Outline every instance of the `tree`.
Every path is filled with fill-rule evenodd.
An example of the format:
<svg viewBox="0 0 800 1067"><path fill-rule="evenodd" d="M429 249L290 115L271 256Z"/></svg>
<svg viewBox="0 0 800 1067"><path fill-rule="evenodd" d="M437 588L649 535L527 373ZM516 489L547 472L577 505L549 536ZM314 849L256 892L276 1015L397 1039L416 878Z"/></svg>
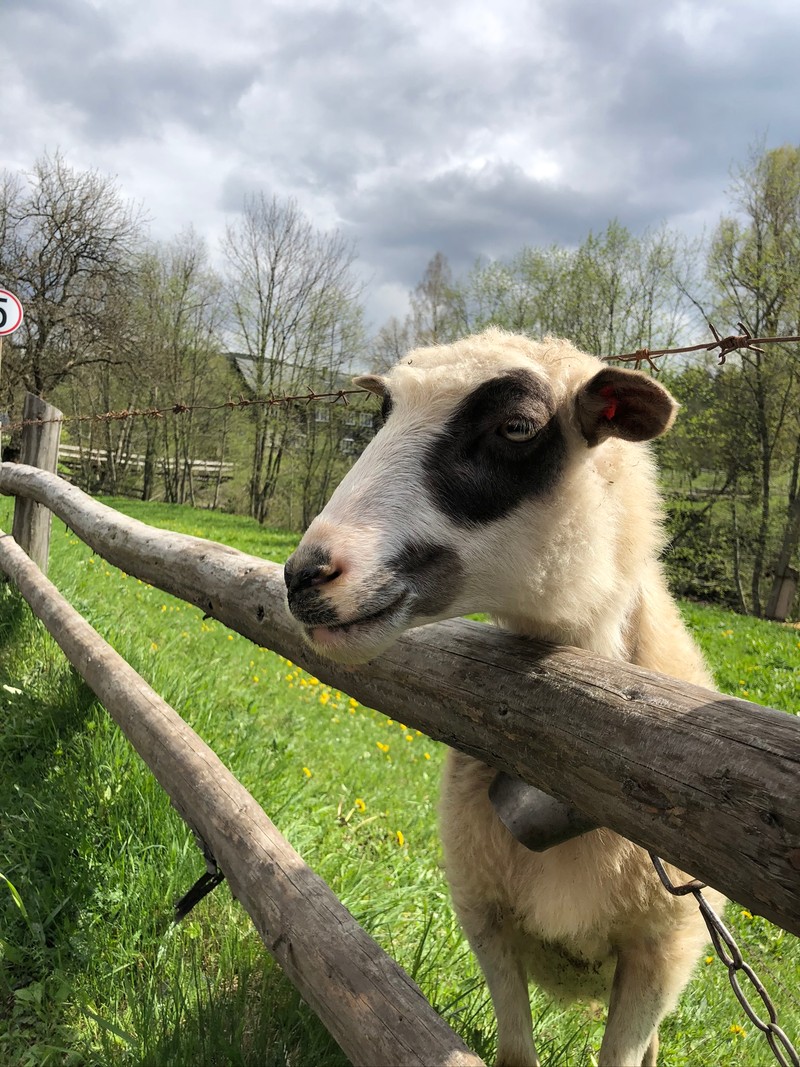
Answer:
<svg viewBox="0 0 800 1067"><path fill-rule="evenodd" d="M601 356L655 345L655 339L665 346L673 342L685 329L691 313L689 301L685 295L691 273L692 249L678 234L665 229L636 236L613 220L602 234L590 233L582 244L573 250L554 245L546 248L524 248L509 260L476 265L464 282L450 286L451 315L460 322L462 332L472 332L493 324L537 338L550 334L570 338L578 347Z"/></svg>
<svg viewBox="0 0 800 1067"><path fill-rule="evenodd" d="M360 288L352 271L354 251L339 233L317 232L292 200L284 201L259 194L246 199L240 221L228 227L222 246L227 263L226 287L231 314L229 328L249 363L250 387L255 401L263 401L277 395L315 388L321 376L328 381L344 370L363 345L361 328L353 330L353 320L361 321ZM259 402L252 406L254 441L250 479L250 514L264 523L286 452L298 429L288 404L271 409Z"/></svg>
<svg viewBox="0 0 800 1067"><path fill-rule="evenodd" d="M123 199L113 179L96 171L79 171L69 167L60 153L40 157L27 177L5 173L0 184L0 277L19 295L25 308L25 321L7 349L6 370L15 378L15 384L43 397L80 368L115 360L117 299L132 280L142 224L141 212Z"/></svg>
<svg viewBox="0 0 800 1067"><path fill-rule="evenodd" d="M58 392L63 409L81 415L94 411L167 409L163 418L143 416L72 423L69 427L71 442L81 447L81 481L94 490L112 493L137 489L145 500L159 492L169 502L197 504L198 477L203 477L204 501L215 503L220 488L217 480L210 500L207 460L225 460L231 411L221 406L236 385L232 369L220 353L221 281L210 267L205 243L190 229L169 242L148 244L141 252L122 303L127 317L124 329L118 328L114 362L77 369L68 387L62 386ZM97 451L102 452L102 463L97 465Z"/></svg>
<svg viewBox="0 0 800 1067"><path fill-rule="evenodd" d="M396 316L392 316L381 328L373 341L371 348L371 369L376 373L384 373L402 358L413 346L411 338L411 320L409 315L402 323Z"/></svg>
<svg viewBox="0 0 800 1067"><path fill-rule="evenodd" d="M800 333L800 148L786 145L769 151L753 151L748 162L735 173L730 200L738 214L723 218L712 239L708 261L712 315L721 321L742 322L760 337ZM756 453L752 467L744 470L747 491L756 513L752 552L750 556L749 606L757 616L763 613L763 587L767 562L774 543L773 498L777 490L777 473L785 473L791 465L791 456L800 456L800 430L796 414L800 404L800 363L797 346L771 346L767 352L743 350L730 361L740 371L733 379L736 387L729 391L729 417L737 423L739 431L731 440L733 449L749 439L755 443ZM794 511L797 488L796 478L789 477L782 559L788 560L793 550Z"/></svg>
<svg viewBox="0 0 800 1067"><path fill-rule="evenodd" d="M411 328L414 346L432 345L451 342L459 336L459 318L456 308L456 292L454 288L452 272L447 259L442 252L436 252L428 264L422 279L410 295L411 315Z"/></svg>
<svg viewBox="0 0 800 1067"><path fill-rule="evenodd" d="M153 247L143 261L139 285L139 299L147 329L149 403L155 407L159 401L187 410L158 422L159 443L151 432L145 457L145 498L150 488L149 467L154 467L157 453L167 501L195 504L195 462L212 458L224 461L227 438L226 409L207 410L224 401L232 383L227 366L221 365L220 338L222 319L222 281L210 267L205 243L190 229L168 244Z"/></svg>

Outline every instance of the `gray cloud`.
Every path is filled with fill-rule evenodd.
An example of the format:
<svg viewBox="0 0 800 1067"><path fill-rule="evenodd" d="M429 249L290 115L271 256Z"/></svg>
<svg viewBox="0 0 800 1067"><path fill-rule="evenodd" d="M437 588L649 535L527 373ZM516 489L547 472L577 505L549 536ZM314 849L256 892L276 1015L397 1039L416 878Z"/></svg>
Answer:
<svg viewBox="0 0 800 1067"><path fill-rule="evenodd" d="M577 244L592 230L602 230L613 217L637 231L661 221L647 208L609 193L595 196L531 178L515 164L497 164L473 173L461 167L426 181L407 178L383 184L366 195L351 198L343 207L345 233L354 238L366 259L380 265L380 280L399 279L409 289L420 278L426 263L437 250L445 251L456 273L467 270L479 259L509 257L526 245Z"/></svg>
<svg viewBox="0 0 800 1067"><path fill-rule="evenodd" d="M27 41L31 45L18 54L18 67L36 102L42 107L67 106L74 112L76 125L87 140L104 143L158 135L171 121L212 137L229 137L235 124L236 106L255 78L256 65L215 59L212 48L207 54L193 54L183 48L179 34L173 42L156 42L142 54L127 54L125 36L113 21L113 9L98 9L79 0L60 2L41 1L16 5L8 22L4 17L4 29L13 39Z"/></svg>
<svg viewBox="0 0 800 1067"><path fill-rule="evenodd" d="M615 216L635 230L667 221L695 228L716 223L732 165L747 159L748 147L764 134L767 145L798 140L795 103L800 96L800 68L793 54L800 32L800 10L792 0L745 0L735 5L696 0L666 0L658 5L622 0L594 6L579 0L463 0L435 5L382 0L363 6L337 0L231 0L223 11L211 0L142 1L135 7L105 0L6 0L0 49L8 117L0 132L2 158L29 163L46 148L61 147L72 162L121 174L130 197L142 197L164 232L177 218L217 236L248 190L294 197L320 226L340 225L359 244L363 271L387 292L404 292L418 280L431 253L441 249L462 270L480 256L508 256L527 243L574 243Z"/></svg>

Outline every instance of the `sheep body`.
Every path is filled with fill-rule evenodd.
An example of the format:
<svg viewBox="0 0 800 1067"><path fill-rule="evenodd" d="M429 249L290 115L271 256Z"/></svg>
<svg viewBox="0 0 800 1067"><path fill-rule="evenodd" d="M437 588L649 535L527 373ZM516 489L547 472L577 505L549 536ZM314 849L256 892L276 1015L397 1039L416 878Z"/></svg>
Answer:
<svg viewBox="0 0 800 1067"><path fill-rule="evenodd" d="M408 626L484 610L514 632L579 647L708 686L710 675L667 589L658 556L664 540L654 465L645 441L669 428L676 406L665 390L641 374L608 369L567 342L550 338L538 343L493 329L453 345L414 350L384 377L366 376L361 382L383 396L390 418L310 528L287 568L289 603L317 651L341 660L362 661L380 652ZM486 976L498 1019L498 1065L538 1065L531 1029L528 977L560 1000L604 1000L611 1004L599 1062L605 1066L656 1064L658 1022L674 1005L708 936L693 899L670 897L659 883L646 852L608 829L598 829L537 854L520 845L498 819L488 795L495 771L461 752L447 753L439 813L446 868L456 910Z"/></svg>

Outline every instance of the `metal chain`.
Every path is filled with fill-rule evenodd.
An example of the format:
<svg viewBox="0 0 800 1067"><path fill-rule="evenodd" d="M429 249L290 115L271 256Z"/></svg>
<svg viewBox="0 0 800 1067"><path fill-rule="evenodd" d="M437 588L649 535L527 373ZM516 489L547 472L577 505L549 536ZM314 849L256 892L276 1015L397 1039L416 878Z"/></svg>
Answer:
<svg viewBox="0 0 800 1067"><path fill-rule="evenodd" d="M743 959L740 949L730 932L702 895L705 884L696 879L679 886L673 884L660 858L650 852L651 859L664 888L674 896L683 896L691 893L695 898L709 932L715 951L727 968L730 982L734 993L748 1018L764 1035L778 1063L783 1067L800 1067L800 1058L789 1038L778 1024L776 1010L768 993L751 966ZM769 1017L766 1023L756 1012L739 983L739 972L745 975L760 998Z"/></svg>

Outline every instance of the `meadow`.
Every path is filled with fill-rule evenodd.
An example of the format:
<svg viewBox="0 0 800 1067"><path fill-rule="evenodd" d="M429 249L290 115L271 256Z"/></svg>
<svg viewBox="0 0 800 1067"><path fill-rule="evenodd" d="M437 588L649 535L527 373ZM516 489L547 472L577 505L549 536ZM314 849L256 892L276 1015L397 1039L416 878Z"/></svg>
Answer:
<svg viewBox="0 0 800 1067"><path fill-rule="evenodd" d="M0 1063L10 1065L243 1065L345 1065L346 1059L271 960L224 882L178 926L171 926L172 904L205 869L191 835L136 754L13 590L0 586ZM73 604L218 753L310 865L324 878L360 922L412 975L437 1009L477 1052L491 1063L494 1046L493 1016L485 986L451 912L441 864L434 817L442 746L323 684L296 666L203 617L200 611L110 567L55 520L49 576ZM724 690L796 714L800 711L800 630L687 603L682 607ZM773 1054L734 1000L723 965L709 951L676 1011L662 1026L662 1065L768 1065ZM800 950L796 939L734 903L726 914L746 957L766 984L789 1036L800 1034ZM179 507L111 500L124 513L163 527L220 541L281 562L297 542L292 534L272 532L245 518ZM604 1019L579 1007L565 1010L532 992L536 1039L544 1065L592 1065ZM12 502L0 497L0 529L10 530Z"/></svg>

